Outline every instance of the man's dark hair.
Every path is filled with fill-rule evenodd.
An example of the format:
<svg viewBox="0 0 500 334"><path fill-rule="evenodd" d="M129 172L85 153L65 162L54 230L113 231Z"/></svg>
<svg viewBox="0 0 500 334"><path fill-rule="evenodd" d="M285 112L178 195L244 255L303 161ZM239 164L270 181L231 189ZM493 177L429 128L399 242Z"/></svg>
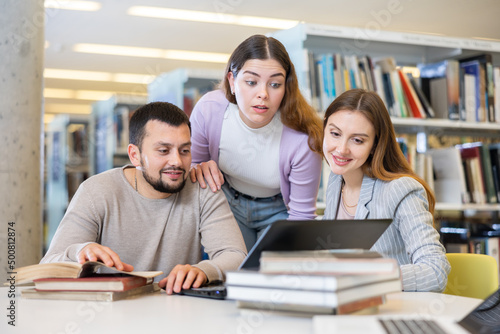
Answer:
<svg viewBox="0 0 500 334"><path fill-rule="evenodd" d="M168 124L177 128L183 124L187 124L191 133L191 128L188 116L179 108L172 103L164 102L152 102L138 108L133 114L130 120L129 129L129 137L130 143L135 145L141 149L143 140L145 136L146 132L145 128L148 121L153 120L157 120Z"/></svg>

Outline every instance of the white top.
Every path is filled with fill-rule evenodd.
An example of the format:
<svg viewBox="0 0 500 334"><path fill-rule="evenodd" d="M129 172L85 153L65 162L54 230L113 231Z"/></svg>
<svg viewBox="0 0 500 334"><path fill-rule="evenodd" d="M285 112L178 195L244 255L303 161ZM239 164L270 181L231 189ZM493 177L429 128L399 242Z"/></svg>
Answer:
<svg viewBox="0 0 500 334"><path fill-rule="evenodd" d="M219 166L230 186L244 194L257 197L269 197L280 193L279 152L283 126L278 111L269 124L261 128L255 129L248 127L240 117L238 106L230 103L225 112L221 135L219 153Z"/></svg>

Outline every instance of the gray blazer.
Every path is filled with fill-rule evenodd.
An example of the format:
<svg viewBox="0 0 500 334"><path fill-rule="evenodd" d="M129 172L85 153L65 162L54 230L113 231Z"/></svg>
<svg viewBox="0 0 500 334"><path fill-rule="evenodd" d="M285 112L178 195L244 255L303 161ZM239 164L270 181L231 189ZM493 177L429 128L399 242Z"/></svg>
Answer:
<svg viewBox="0 0 500 334"><path fill-rule="evenodd" d="M395 258L400 266L404 291L430 291L441 292L445 289L450 266L445 254L445 250L439 239L439 234L433 226L433 217L428 210L429 206L425 189L418 181L409 177L404 177L388 182L364 176L358 204L355 215L355 219L393 219L393 222L371 249L379 252L385 256ZM327 187L326 204L324 219L335 219L339 204L342 181L342 176L331 173Z"/></svg>

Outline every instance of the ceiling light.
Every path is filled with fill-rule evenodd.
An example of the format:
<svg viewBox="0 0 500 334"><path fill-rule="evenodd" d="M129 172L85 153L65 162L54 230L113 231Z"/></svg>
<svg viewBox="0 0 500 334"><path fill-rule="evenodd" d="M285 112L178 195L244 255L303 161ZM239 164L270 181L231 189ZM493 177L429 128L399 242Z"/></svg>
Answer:
<svg viewBox="0 0 500 334"><path fill-rule="evenodd" d="M70 70L60 69L44 68L44 77L54 79L80 80L89 81L115 82L122 83L149 84L155 77L151 75L134 74L128 73L116 73L92 71Z"/></svg>
<svg viewBox="0 0 500 334"><path fill-rule="evenodd" d="M82 43L73 45L73 51L77 52L97 54L115 55L136 57L157 58L168 59L183 60L207 62L226 63L229 58L230 54L207 52L188 51L180 50L170 50L150 48L134 47L109 45L97 44L88 44Z"/></svg>
<svg viewBox="0 0 500 334"><path fill-rule="evenodd" d="M220 13L176 9L156 7L138 6L133 6L128 9L127 14L137 16L190 21L238 25L279 29L287 29L297 25L299 21L260 17L250 16L243 16Z"/></svg>
<svg viewBox="0 0 500 334"><path fill-rule="evenodd" d="M71 99L92 101L96 101L105 100L109 99L112 95L137 96L146 96L146 93L143 94L124 92L98 91L84 90L54 89L56 88L44 88L44 98L67 99Z"/></svg>
<svg viewBox="0 0 500 334"><path fill-rule="evenodd" d="M73 70L57 69L45 68L44 71L44 78L65 79L75 80L96 81L110 81L111 77L111 73L101 72L85 71Z"/></svg>
<svg viewBox="0 0 500 334"><path fill-rule="evenodd" d="M79 104L57 103L51 102L45 104L44 116L48 116L50 114L91 114L92 110L91 104Z"/></svg>
<svg viewBox="0 0 500 334"><path fill-rule="evenodd" d="M101 7L101 3L93 1L87 1L65 0L45 0L44 3L45 8L62 9L68 10L89 11L98 11Z"/></svg>

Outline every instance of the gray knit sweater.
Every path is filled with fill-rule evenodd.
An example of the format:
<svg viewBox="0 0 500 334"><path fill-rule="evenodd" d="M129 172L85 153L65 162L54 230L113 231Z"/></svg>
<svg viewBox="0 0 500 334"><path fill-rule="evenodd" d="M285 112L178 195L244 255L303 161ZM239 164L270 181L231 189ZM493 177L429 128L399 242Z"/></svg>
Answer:
<svg viewBox="0 0 500 334"><path fill-rule="evenodd" d="M198 182L193 183L188 179L183 190L164 199L149 199L136 192L126 179L124 173L125 167L113 169L94 176L83 182L74 196L56 232L49 249L41 262L76 261L78 252L89 243L96 242L108 247L117 253L123 262L133 265L135 271L160 270L165 273L155 279L158 281L165 277L176 264L192 264L204 271L210 281L225 279L224 271L236 270L246 255L245 245L240 231L222 192L213 193L210 188L202 189ZM201 261L202 245L210 260Z"/></svg>

